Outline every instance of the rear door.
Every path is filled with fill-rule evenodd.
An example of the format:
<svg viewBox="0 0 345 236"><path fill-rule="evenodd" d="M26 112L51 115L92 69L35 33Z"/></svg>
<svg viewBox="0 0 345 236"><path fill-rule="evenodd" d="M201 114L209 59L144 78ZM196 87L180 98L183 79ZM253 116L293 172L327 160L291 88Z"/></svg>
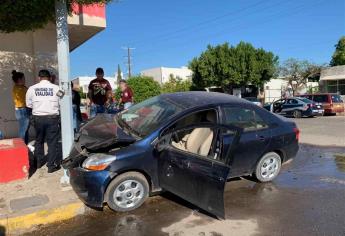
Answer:
<svg viewBox="0 0 345 236"><path fill-rule="evenodd" d="M161 138L156 147L159 151L158 166L159 183L162 188L188 201L206 211L221 218L225 218L224 207L224 200L223 198L225 185L230 170L228 156L231 156L232 149L238 140L241 132L240 129L233 127L224 127L217 125L196 125L198 126L189 127L177 130ZM201 129L210 129L206 133ZM159 147L161 142L163 143L163 148Z"/></svg>
<svg viewBox="0 0 345 236"><path fill-rule="evenodd" d="M229 177L234 177L246 175L251 174L253 169L257 162L265 152L271 140L271 130L267 122L253 109L244 107L234 106L224 106L222 109L223 117L222 121L224 125L230 125L241 128L242 132L238 143L232 153L232 156L230 161L231 171Z"/></svg>

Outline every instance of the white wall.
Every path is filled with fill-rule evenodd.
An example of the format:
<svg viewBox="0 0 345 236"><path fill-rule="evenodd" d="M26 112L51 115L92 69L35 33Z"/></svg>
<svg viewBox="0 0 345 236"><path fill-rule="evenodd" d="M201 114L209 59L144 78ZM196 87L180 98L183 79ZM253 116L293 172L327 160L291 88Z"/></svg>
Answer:
<svg viewBox="0 0 345 236"><path fill-rule="evenodd" d="M190 79L191 79L192 75L192 71L190 70L186 67L177 68L161 67L156 67L158 68L153 68L141 71L141 74L145 76L153 77L155 81L159 82L161 84L165 83L169 81L170 75L174 75L175 77L179 77L183 79L183 80Z"/></svg>
<svg viewBox="0 0 345 236"><path fill-rule="evenodd" d="M22 33L0 34L0 130L4 133L5 137L16 137L18 132L18 123L15 118L15 113L12 95L12 89L13 85L11 72L14 70L20 71L24 73L26 78L26 84L28 87L37 82L36 78L39 70L44 68L52 71L57 74L56 39L56 34L55 27L49 25L44 29L33 32Z"/></svg>
<svg viewBox="0 0 345 236"><path fill-rule="evenodd" d="M156 67L158 68L153 68L144 70L140 73L141 75L151 77L156 81L161 84L162 84L162 74L161 67Z"/></svg>
<svg viewBox="0 0 345 236"><path fill-rule="evenodd" d="M174 75L175 77L179 77L184 80L191 79L192 77L192 71L190 70L186 67L176 68L172 68L162 67L162 83L165 83L169 81L170 75Z"/></svg>

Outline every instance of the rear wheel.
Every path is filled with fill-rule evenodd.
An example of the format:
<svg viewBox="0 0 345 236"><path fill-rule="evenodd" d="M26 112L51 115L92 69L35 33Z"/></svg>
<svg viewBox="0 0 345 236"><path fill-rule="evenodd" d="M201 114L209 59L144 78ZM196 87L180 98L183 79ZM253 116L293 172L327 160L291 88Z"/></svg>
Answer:
<svg viewBox="0 0 345 236"><path fill-rule="evenodd" d="M149 186L145 176L140 173L136 172L128 172L123 174L122 174L115 178L109 185L106 191L105 195L105 199L108 205L112 210L117 211L124 212L133 210L141 206L148 196L149 192Z"/></svg>
<svg viewBox="0 0 345 236"><path fill-rule="evenodd" d="M280 171L281 167L281 159L279 155L277 153L273 152L269 152L262 157L258 163L256 167L255 174L255 176L259 182L269 182L276 178Z"/></svg>
<svg viewBox="0 0 345 236"><path fill-rule="evenodd" d="M299 110L295 110L293 113L293 117L296 118L301 118L302 116L302 112Z"/></svg>

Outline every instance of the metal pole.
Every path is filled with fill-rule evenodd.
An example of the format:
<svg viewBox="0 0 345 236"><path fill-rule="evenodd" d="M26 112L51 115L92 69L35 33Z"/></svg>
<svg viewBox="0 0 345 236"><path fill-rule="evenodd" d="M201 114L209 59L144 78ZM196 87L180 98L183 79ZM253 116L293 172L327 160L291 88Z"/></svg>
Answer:
<svg viewBox="0 0 345 236"><path fill-rule="evenodd" d="M66 0L55 0L56 21L57 43L58 68L59 76L59 81L60 89L66 92L60 102L61 120L62 146L63 160L68 156L73 143L74 138L72 104L72 95L70 83L69 70L70 66L69 59L69 44L68 29L67 16L68 14L67 9ZM69 178L67 175L66 170L64 170L64 175L61 179L60 182L65 184L69 184Z"/></svg>

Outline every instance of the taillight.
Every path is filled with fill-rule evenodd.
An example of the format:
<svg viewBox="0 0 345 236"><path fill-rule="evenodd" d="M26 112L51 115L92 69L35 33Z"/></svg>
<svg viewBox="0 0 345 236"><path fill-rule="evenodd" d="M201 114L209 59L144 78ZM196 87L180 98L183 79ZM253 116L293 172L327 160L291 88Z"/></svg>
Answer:
<svg viewBox="0 0 345 236"><path fill-rule="evenodd" d="M295 134L296 140L299 141L300 135L300 130L296 127L294 127L293 130Z"/></svg>

